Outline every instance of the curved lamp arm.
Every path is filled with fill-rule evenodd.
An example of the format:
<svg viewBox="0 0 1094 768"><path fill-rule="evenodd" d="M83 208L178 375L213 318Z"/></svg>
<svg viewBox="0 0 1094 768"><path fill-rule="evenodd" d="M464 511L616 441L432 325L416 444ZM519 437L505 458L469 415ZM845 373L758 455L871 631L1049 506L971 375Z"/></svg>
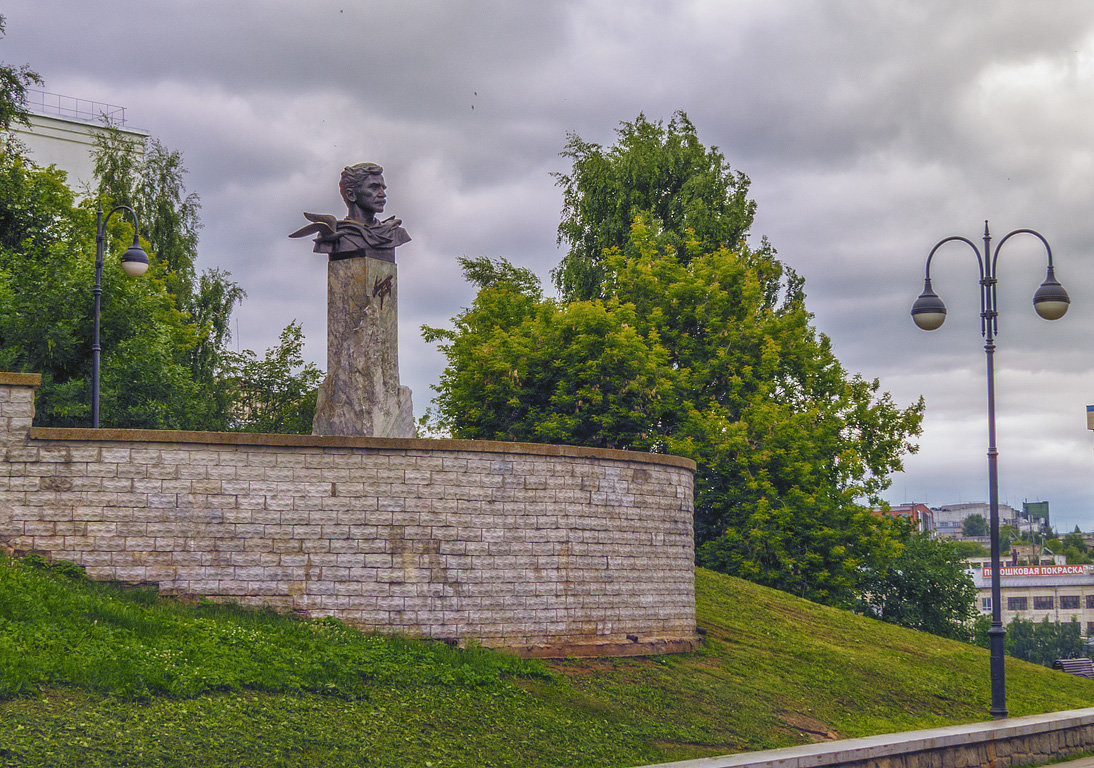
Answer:
<svg viewBox="0 0 1094 768"><path fill-rule="evenodd" d="M133 244L121 255L121 264L124 271L131 276L140 276L148 269L149 263L148 255L139 244L139 225L137 216L134 210L126 205L120 205L113 208L99 224L97 235L97 267L101 267L104 251L103 245L105 234L105 229L111 217L118 211L126 211L129 215L134 228ZM101 207L99 214L101 218Z"/></svg>
<svg viewBox="0 0 1094 768"><path fill-rule="evenodd" d="M921 329L930 331L939 328L944 322L946 315L946 308L940 297L933 290L930 277L930 269L933 258L940 247L950 242L959 241L968 244L976 256L981 279L981 302L983 307L986 297L984 293L985 269L985 260L977 246L967 238L960 236L951 236L940 241L931 249L926 262L924 290L913 304L911 311L912 319Z"/></svg>
<svg viewBox="0 0 1094 768"><path fill-rule="evenodd" d="M1002 238L995 250L992 260L992 272L995 273L995 267L1001 247L1010 237L1019 234L1030 234L1039 239L1044 246L1047 254L1047 272L1046 277L1035 293L1033 299L1034 308L1038 315L1047 320L1053 320L1060 319L1067 312L1070 302L1067 292L1057 280L1055 276L1051 247L1045 238L1039 233L1031 229L1022 229L1012 231Z"/></svg>

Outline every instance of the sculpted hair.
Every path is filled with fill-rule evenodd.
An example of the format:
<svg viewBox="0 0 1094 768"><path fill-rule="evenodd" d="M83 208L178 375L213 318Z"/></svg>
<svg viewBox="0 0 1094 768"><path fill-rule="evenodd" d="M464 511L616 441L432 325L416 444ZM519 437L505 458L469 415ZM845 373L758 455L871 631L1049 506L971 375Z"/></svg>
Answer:
<svg viewBox="0 0 1094 768"><path fill-rule="evenodd" d="M343 170L340 178L339 189L344 201L349 205L349 199L348 194L350 190L355 190L368 176L382 174L384 170L379 164L367 162L345 167Z"/></svg>

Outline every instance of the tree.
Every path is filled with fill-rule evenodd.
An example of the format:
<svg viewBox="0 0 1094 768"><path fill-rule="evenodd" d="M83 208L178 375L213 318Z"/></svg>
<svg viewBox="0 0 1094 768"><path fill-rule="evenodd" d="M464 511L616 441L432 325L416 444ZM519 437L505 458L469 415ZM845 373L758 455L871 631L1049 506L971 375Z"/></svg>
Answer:
<svg viewBox="0 0 1094 768"><path fill-rule="evenodd" d="M65 183L64 173L53 168L39 169L15 151L0 153L0 369L41 373L44 380L37 399L37 424L60 426L85 426L90 408L92 310L91 287L94 282L95 223L89 204L79 205ZM155 428L192 426L205 405L182 357L196 343L192 327L177 309L156 265L138 281L124 275L116 258L107 258L104 270L102 304L102 412L104 424ZM132 242L132 228L119 219L109 228L109 251L116 254L119 244Z"/></svg>
<svg viewBox="0 0 1094 768"><path fill-rule="evenodd" d="M1074 617L1069 622L1052 622L1046 617L1040 622L1018 618L1013 619L1006 627L1005 652L1012 657L1050 667L1055 660L1083 656L1084 650L1080 625ZM975 643L985 648L990 647L987 631L991 622L990 616L984 615L977 618L975 626Z"/></svg>
<svg viewBox="0 0 1094 768"><path fill-rule="evenodd" d="M115 427L309 432L319 371L312 364L297 372L303 340L299 325L292 323L282 333L281 344L260 361L249 350L238 356L227 348L228 319L244 292L223 273L212 269L201 276L192 314L180 310L165 281L166 264L153 257L149 272L135 280L122 272L116 254L132 240L132 227L123 218L111 221L103 278L101 403L103 423ZM78 204L61 170L37 167L18 154L0 153L0 370L40 372L44 379L37 396L36 423L43 426L86 426L90 413L92 308L91 287L94 282L95 222L90 200Z"/></svg>
<svg viewBox="0 0 1094 768"><path fill-rule="evenodd" d="M860 611L884 621L954 639L968 640L972 634L969 623L975 614L976 589L971 578L966 572L962 556L948 542L931 538L928 533L915 531L904 520L894 522L902 547L899 554L884 570L869 570L862 586L863 596Z"/></svg>
<svg viewBox="0 0 1094 768"><path fill-rule="evenodd" d="M96 136L95 167L99 195L109 204L129 203L136 211L155 258L163 270L167 287L179 309L188 314L198 341L191 347L188 361L193 377L209 397L202 428L212 430L228 428L232 406L221 369L228 364L225 357L231 335L231 314L247 294L232 280L229 272L216 268L206 270L195 279L198 240L200 200L197 194L186 189L184 178L186 171L180 152L166 148L156 139L146 148L134 145L131 138L107 123Z"/></svg>
<svg viewBox="0 0 1094 768"><path fill-rule="evenodd" d="M713 222L688 217L712 207L664 205L658 212L669 220L657 222L635 205L620 207L605 199L619 192L615 186L587 183L587 175L617 179L605 166L627 169L629 184L639 189L654 188L652 177L673 164L677 146L688 146L700 159L714 156L695 142L692 124L681 113L666 129L640 119L621 128L621 143L608 152L575 150L575 167L564 183L576 196L567 209L573 233L626 233L622 247L611 246L586 263L598 269L596 296L584 299L576 289L559 301L547 299L507 262L464 263L466 275L480 287L473 305L454 318L452 330L424 328L427 339L439 342L448 362L435 398L436 425L459 437L564 442L676 453L697 460L695 500L699 563L823 602L851 605L864 566L878 566L896 552L887 529L856 500L877 498L919 430L922 402L902 410L873 382L848 374L834 357L828 339L812 328L801 279L778 260L768 245L750 250L726 213L714 205ZM714 187L735 192L747 188L747 178L731 173L717 154L717 164L700 165L694 186L685 175L677 189ZM633 138L651 131L657 141L635 143ZM700 238L693 224L709 224ZM570 147L587 147L572 135ZM705 177L721 173L718 185Z"/></svg>
<svg viewBox="0 0 1094 768"><path fill-rule="evenodd" d="M1076 525L1074 530L1063 537L1062 542L1065 548L1072 547L1081 553L1086 553L1088 549L1079 526Z"/></svg>
<svg viewBox="0 0 1094 768"><path fill-rule="evenodd" d="M972 514L965 518L962 524L962 535L970 537L984 536L988 535L988 524L982 514Z"/></svg>
<svg viewBox="0 0 1094 768"><path fill-rule="evenodd" d="M40 76L26 65L16 66L0 64L0 133L4 134L5 151L18 150L9 131L13 123L27 124L26 91L29 86L43 84ZM5 35L5 17L0 13L0 39Z"/></svg>
<svg viewBox="0 0 1094 768"><path fill-rule="evenodd" d="M472 307L453 319L455 329L423 328L425 340L438 343L450 362L439 381L436 426L457 438L542 442L569 442L596 447L649 449L662 438L654 428L658 414L671 402L673 385L665 348L640 334L633 305L622 305L618 300L562 303L541 298L538 280L529 272L501 261L460 258L466 278L480 287Z"/></svg>
<svg viewBox="0 0 1094 768"><path fill-rule="evenodd" d="M0 148L0 369L39 372L44 378L37 397L36 424L58 426L84 426L88 420L91 383L91 296L95 259L95 205L131 204L139 211L142 241L152 257L150 271L138 281L125 277L117 263L118 243L132 243L132 226L120 216L110 222L103 282L101 402L103 423L122 428L225 429L240 409L255 408L253 390L260 378L269 398L281 397L282 413L266 412L266 428L298 431L301 418L310 425L305 391L292 406L289 394L317 377L314 365L296 374L291 370L302 343L299 326L289 325L276 352L260 362L229 354L230 316L245 294L226 272L213 268L194 278L200 203L196 194L185 190L182 157L154 140L148 153L130 143L121 132L104 125L95 156L99 196L78 201L61 170L36 166L17 142L6 140ZM0 66L0 131L25 116L26 85L40 81L31 70Z"/></svg>
<svg viewBox="0 0 1094 768"><path fill-rule="evenodd" d="M232 430L247 432L311 434L318 386L323 374L314 364L304 364L302 356L303 338L302 328L293 320L281 333L278 346L266 350L264 359L258 359L254 352L246 350L239 354L228 354L229 367L224 376L232 402Z"/></svg>
<svg viewBox="0 0 1094 768"><path fill-rule="evenodd" d="M552 275L561 295L568 300L600 297L605 274L602 255L607 248L625 249L632 221L639 216L664 235L682 261L688 260L686 242L694 239L701 251L712 251L723 245L733 249L742 242L751 225L756 204L747 197L749 180L743 173L734 173L716 147L704 148L686 114L678 110L666 125L648 121L641 113L632 123L621 123L616 144L607 150L572 133L561 155L571 159L573 167L569 174L556 174L557 184L563 188L563 217L558 229L558 241L569 243L569 251Z"/></svg>
<svg viewBox="0 0 1094 768"><path fill-rule="evenodd" d="M134 208L141 223L142 234L148 239L152 250L163 264L169 291L175 296L181 310L190 310L194 298L198 235L201 225L199 216L200 200L197 194L186 190L184 179L186 171L180 152L166 148L154 138L148 147L134 147L132 139L115 127L105 124L96 135L95 170L99 194L116 204L125 203Z"/></svg>
<svg viewBox="0 0 1094 768"><path fill-rule="evenodd" d="M977 542L964 541L958 540L949 540L947 543L954 551L957 555L963 559L988 557L991 553L985 546Z"/></svg>
<svg viewBox="0 0 1094 768"><path fill-rule="evenodd" d="M202 272L193 300L190 318L197 331L197 339L190 355L191 374L207 393L211 406L209 418L203 428L209 430L229 429L230 415L234 407L233 393L228 388L226 370L231 367L229 341L231 337L230 324L232 312L242 301L246 294L240 286L229 279L231 274L216 268Z"/></svg>
<svg viewBox="0 0 1094 768"><path fill-rule="evenodd" d="M1062 540L1063 548L1061 554L1064 554L1069 564L1086 564L1091 562L1090 554L1087 547L1080 530L1076 525L1075 530L1065 535Z"/></svg>

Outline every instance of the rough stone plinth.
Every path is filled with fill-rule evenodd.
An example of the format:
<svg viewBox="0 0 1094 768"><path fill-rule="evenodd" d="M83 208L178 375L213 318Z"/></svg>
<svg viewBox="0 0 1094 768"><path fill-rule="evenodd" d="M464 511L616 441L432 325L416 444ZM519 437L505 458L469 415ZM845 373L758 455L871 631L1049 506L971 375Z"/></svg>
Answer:
<svg viewBox="0 0 1094 768"><path fill-rule="evenodd" d="M398 323L397 272L392 250L369 252L374 255L330 260L328 264L328 309L327 374L319 389L312 433L318 435L349 435L382 437L414 437L411 389L400 384L398 358Z"/></svg>

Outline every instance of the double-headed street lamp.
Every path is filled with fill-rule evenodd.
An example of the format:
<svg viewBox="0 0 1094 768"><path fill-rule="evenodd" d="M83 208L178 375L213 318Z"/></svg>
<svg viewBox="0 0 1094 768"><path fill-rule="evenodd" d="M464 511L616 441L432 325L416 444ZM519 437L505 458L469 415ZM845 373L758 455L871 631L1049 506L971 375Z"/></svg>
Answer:
<svg viewBox="0 0 1094 768"><path fill-rule="evenodd" d="M1012 236L1029 233L1039 239L1046 249L1048 262L1046 279L1034 294L1033 303L1037 314L1048 320L1057 320L1067 312L1070 297L1055 278L1050 245L1042 235L1031 229L1014 230L1003 237L992 253L990 246L991 237L985 220L982 253L971 240L958 236L948 237L938 242L929 253L926 263L924 291L914 303L911 312L914 321L921 329L929 331L939 328L945 320L946 310L942 301L932 289L930 275L931 260L942 245L954 241L966 242L976 255L980 271L981 326L987 360L988 455L991 561L992 624L989 633L990 646L991 714L998 719L1007 717L1005 686L1004 645L1005 632L1001 619L997 453L995 432L994 377L994 338L997 331L996 287L997 261L1000 249Z"/></svg>
<svg viewBox="0 0 1094 768"><path fill-rule="evenodd" d="M116 206L104 218L100 201L97 214L96 253L96 270L94 290L94 336L92 348L93 375L92 388L92 428L99 428L99 403L100 357L101 350L100 335L101 285L105 251L105 228L112 215L121 210L128 212L134 226L134 238L132 244L121 257L121 265L126 274L133 276L140 276L148 269L149 261L148 254L139 246L138 227L138 219L132 208L124 205Z"/></svg>

